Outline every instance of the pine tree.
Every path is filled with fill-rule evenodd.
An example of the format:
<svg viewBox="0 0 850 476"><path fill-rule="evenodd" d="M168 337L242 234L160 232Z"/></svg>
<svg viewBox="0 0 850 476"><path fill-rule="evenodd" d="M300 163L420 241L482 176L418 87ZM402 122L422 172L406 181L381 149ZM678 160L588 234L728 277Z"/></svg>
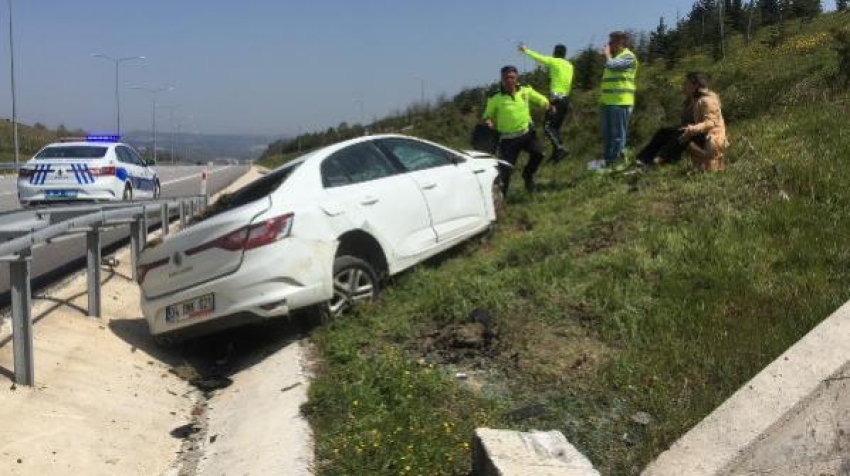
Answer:
<svg viewBox="0 0 850 476"><path fill-rule="evenodd" d="M804 19L811 19L822 13L822 4L821 0L791 0L788 6L789 13L794 17Z"/></svg>
<svg viewBox="0 0 850 476"><path fill-rule="evenodd" d="M588 47L580 52L574 61L574 66L575 70L574 77L574 83L580 90L591 90L596 88L600 82L604 63L604 57L592 45L588 45Z"/></svg>
<svg viewBox="0 0 850 476"><path fill-rule="evenodd" d="M782 18L782 6L779 0L758 0L758 7L761 14L761 25L770 25L778 23Z"/></svg>
<svg viewBox="0 0 850 476"><path fill-rule="evenodd" d="M668 29L663 16L659 19L659 23L654 32L650 33L649 53L648 58L649 62L656 60L654 59L664 58L667 50L667 39Z"/></svg>
<svg viewBox="0 0 850 476"><path fill-rule="evenodd" d="M846 11L848 8L848 0L836 0L836 10L840 12L841 11Z"/></svg>

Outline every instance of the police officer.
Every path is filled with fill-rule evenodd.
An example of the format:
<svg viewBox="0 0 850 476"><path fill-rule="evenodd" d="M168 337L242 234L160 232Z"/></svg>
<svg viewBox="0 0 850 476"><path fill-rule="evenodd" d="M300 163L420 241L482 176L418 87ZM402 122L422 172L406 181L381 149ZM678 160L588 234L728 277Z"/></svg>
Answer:
<svg viewBox="0 0 850 476"><path fill-rule="evenodd" d="M533 128L530 111L531 104L550 109L550 104L547 98L529 86L519 85L517 68L511 65L502 67L500 90L489 97L482 119L487 126L496 129L500 135L498 150L500 158L514 166L521 151L526 151L529 155L529 160L522 173L526 190L531 193L536 191L534 175L543 159L542 147ZM512 167L499 164L503 195L507 196Z"/></svg>
<svg viewBox="0 0 850 476"><path fill-rule="evenodd" d="M520 51L548 69L550 83L549 90L549 101L554 108L554 112L547 112L544 122L544 131L552 144L552 152L549 160L554 163L563 159L566 155L566 151L561 140L560 133L561 128L569 109L569 96L571 91L573 79L573 64L566 59L567 49L564 44L557 44L554 48L552 56L545 56L530 49L524 43L518 46Z"/></svg>
<svg viewBox="0 0 850 476"><path fill-rule="evenodd" d="M628 49L629 41L629 35L622 31L616 31L609 34L609 42L603 50L606 60L602 78L600 102L602 107L602 132L604 143L604 152L603 159L591 162L588 166L591 170L598 170L607 166L619 157L626 145L630 116L634 105L636 86L635 79L638 67L638 61L636 55Z"/></svg>

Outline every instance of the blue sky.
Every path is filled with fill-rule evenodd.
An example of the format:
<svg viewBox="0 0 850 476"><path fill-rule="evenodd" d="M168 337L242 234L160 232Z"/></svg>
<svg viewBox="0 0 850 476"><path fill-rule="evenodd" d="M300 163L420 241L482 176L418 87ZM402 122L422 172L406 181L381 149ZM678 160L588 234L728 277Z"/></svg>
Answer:
<svg viewBox="0 0 850 476"><path fill-rule="evenodd" d="M662 15L671 23L689 11L693 0L526 1L426 0L293 1L289 0L13 0L13 9L18 121L104 132L115 130L114 64L91 56L94 52L115 56L146 56L146 61L122 63L120 70L122 130L151 129L151 94L129 88L134 85L149 87L175 86L174 91L159 93L158 103L177 107L173 113L183 132L289 134L320 129L343 122L360 122L361 106L367 123L419 100L423 84L426 100L495 81L502 64L514 64L527 71L533 64L515 51L518 40L548 55L554 43L566 43L571 55L591 43L599 46L613 29L653 30ZM0 3L0 117L11 117L8 12L6 1ZM170 131L171 109L160 108L157 118L159 131Z"/></svg>

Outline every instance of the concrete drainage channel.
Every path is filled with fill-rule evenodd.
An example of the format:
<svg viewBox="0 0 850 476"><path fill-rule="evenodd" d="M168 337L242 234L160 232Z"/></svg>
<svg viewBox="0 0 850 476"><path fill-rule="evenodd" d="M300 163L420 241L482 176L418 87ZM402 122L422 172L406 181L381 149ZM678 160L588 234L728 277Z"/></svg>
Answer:
<svg viewBox="0 0 850 476"><path fill-rule="evenodd" d="M278 474L285 469L287 475L308 476L312 462L312 438L308 424L300 413L300 405L305 402L309 379L306 346L306 336L310 329L309 320L283 321L248 327L212 337L202 342L191 343L180 350L178 359L184 362L170 371L195 387L195 397L188 422L171 430L170 435L182 441L180 453L167 475L243 474Z"/></svg>

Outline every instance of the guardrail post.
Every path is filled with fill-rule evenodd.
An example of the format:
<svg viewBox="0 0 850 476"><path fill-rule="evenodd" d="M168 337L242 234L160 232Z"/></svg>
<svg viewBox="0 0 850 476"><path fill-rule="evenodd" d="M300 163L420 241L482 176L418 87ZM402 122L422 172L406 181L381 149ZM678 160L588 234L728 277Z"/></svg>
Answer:
<svg viewBox="0 0 850 476"><path fill-rule="evenodd" d="M140 242L141 228L140 220L137 217L130 225L131 251L131 278L135 281L137 278L137 271L138 257L141 250Z"/></svg>
<svg viewBox="0 0 850 476"><path fill-rule="evenodd" d="M19 259L10 262L10 276L11 290L14 368L15 382L22 385L32 386L34 382L33 333L31 314L31 298L30 275L31 248L19 252Z"/></svg>
<svg viewBox="0 0 850 476"><path fill-rule="evenodd" d="M179 215L180 220L181 228L185 228L186 224L186 216L185 203L182 199L179 202Z"/></svg>
<svg viewBox="0 0 850 476"><path fill-rule="evenodd" d="M194 218L196 215L196 198L192 198L190 201L190 217Z"/></svg>
<svg viewBox="0 0 850 476"><path fill-rule="evenodd" d="M169 224L170 220L169 213L169 208L168 203L163 203L161 206L161 210L160 214L162 238L164 239L169 233Z"/></svg>
<svg viewBox="0 0 850 476"><path fill-rule="evenodd" d="M148 223L147 210L145 206L142 207L141 224L141 233L140 237L141 249L146 248L147 238L148 229L149 229Z"/></svg>
<svg viewBox="0 0 850 476"><path fill-rule="evenodd" d="M93 317L101 317L101 259L101 241L100 230L98 226L94 226L92 229L86 232L87 254L87 273L88 295L88 316Z"/></svg>

